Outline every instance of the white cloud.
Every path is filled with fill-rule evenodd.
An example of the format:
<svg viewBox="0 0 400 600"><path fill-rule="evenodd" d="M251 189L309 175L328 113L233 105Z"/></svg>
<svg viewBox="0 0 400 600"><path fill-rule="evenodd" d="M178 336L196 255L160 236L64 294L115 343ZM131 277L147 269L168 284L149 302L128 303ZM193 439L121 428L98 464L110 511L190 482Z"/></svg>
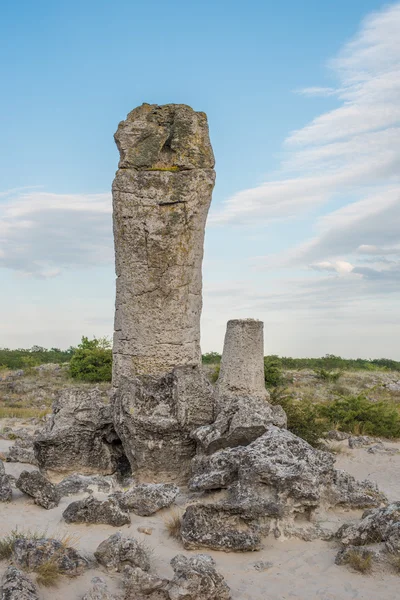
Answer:
<svg viewBox="0 0 400 600"><path fill-rule="evenodd" d="M1 194L3 198L0 203L0 266L16 271L22 276L32 276L42 278L56 277L63 269L112 263L113 259L111 216L111 194L56 194L33 190L12 190Z"/></svg>
<svg viewBox="0 0 400 600"><path fill-rule="evenodd" d="M292 132L286 140L288 155L282 164L282 177L248 190L243 190L227 200L220 211L211 213L211 223L222 223L245 224L282 218L294 217L335 197L346 195L350 201L357 200L361 197L389 184L400 192L400 35L400 2L366 18L355 38L346 45L335 60L331 61L330 65L339 81L338 88L305 88L302 93L308 95L337 95L340 106L317 117L302 129Z"/></svg>

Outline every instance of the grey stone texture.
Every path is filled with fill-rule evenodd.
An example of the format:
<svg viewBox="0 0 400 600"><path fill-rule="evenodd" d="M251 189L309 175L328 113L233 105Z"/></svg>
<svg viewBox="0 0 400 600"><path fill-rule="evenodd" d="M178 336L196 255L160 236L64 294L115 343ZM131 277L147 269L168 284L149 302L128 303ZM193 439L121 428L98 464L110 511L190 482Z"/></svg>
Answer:
<svg viewBox="0 0 400 600"><path fill-rule="evenodd" d="M207 119L204 113L195 111L188 106L171 104L163 106L144 104L134 110L119 124L115 139L120 155L119 167L113 183L113 209L117 283L114 346L114 385L118 385L121 376L132 377L139 375L163 375L180 365L198 365L200 361L200 316L202 305L202 276L201 271L205 225L215 178L213 153L209 139Z"/></svg>
<svg viewBox="0 0 400 600"><path fill-rule="evenodd" d="M122 492L116 492L114 496L124 510L129 510L141 516L150 516L158 511L171 505L174 501L179 493L179 488L175 485L171 483L169 484L142 484L134 485L126 491Z"/></svg>
<svg viewBox="0 0 400 600"><path fill-rule="evenodd" d="M18 567L31 571L35 571L42 565L50 561L56 563L60 572L69 576L77 576L82 574L89 566L88 561L77 552L74 548L66 546L63 542L50 538L29 539L22 537L16 539L14 543L12 558L14 562Z"/></svg>
<svg viewBox="0 0 400 600"><path fill-rule="evenodd" d="M121 572L126 565L134 567L138 567L144 571L150 571L150 561L148 553L143 545L133 538L125 538L118 532L102 542L98 547L94 554L98 562L109 571Z"/></svg>
<svg viewBox="0 0 400 600"><path fill-rule="evenodd" d="M383 507L365 511L360 522L353 524L347 524L342 526L337 533L337 536L345 546L362 546L368 544L376 544L384 541L386 547L389 552L396 554L400 553L400 502L395 502Z"/></svg>
<svg viewBox="0 0 400 600"><path fill-rule="evenodd" d="M129 513L123 510L116 499L111 497L104 501L98 500L92 497L88 497L82 500L73 502L67 507L63 513L63 517L67 523L84 523L95 524L97 523L111 525L115 527L120 527L131 522Z"/></svg>
<svg viewBox="0 0 400 600"><path fill-rule="evenodd" d="M86 389L74 388L68 388L61 391L58 399L54 402L52 415L42 432L36 437L34 445L35 453L40 469L68 473L79 472L86 475L95 474L111 474L123 468L126 461L122 446L113 426L113 408L106 393L95 387Z"/></svg>
<svg viewBox="0 0 400 600"><path fill-rule="evenodd" d="M82 600L123 600L122 596L113 594L109 591L106 583L103 578L99 577L94 577L92 580L92 586L90 590L83 596Z"/></svg>
<svg viewBox="0 0 400 600"><path fill-rule="evenodd" d="M0 592L0 600L39 600L39 596L37 588L30 578L14 566L9 566L4 575L2 581L2 586Z"/></svg>
<svg viewBox="0 0 400 600"><path fill-rule="evenodd" d="M12 490L11 481L9 477L5 472L4 463L0 460L0 502L10 502L12 499Z"/></svg>
<svg viewBox="0 0 400 600"><path fill-rule="evenodd" d="M264 375L264 364L263 359L264 353L263 322L255 319L236 319L228 321L217 387L220 404L225 404L226 400L235 397L252 397L264 400L268 399L269 395L265 388Z"/></svg>
<svg viewBox="0 0 400 600"><path fill-rule="evenodd" d="M17 488L24 493L34 498L35 504L39 505L46 509L52 509L58 506L61 499L61 495L56 486L46 478L43 474L38 471L23 471L20 475L16 483Z"/></svg>
<svg viewBox="0 0 400 600"><path fill-rule="evenodd" d="M114 408L114 424L135 477L139 482L173 482L182 483L187 480L190 469L190 462L196 451L196 444L191 435L192 430L213 420L215 400L213 387L207 380L200 367L191 365L174 368L172 372L162 376L140 376L133 379L121 378L115 395Z"/></svg>
<svg viewBox="0 0 400 600"><path fill-rule="evenodd" d="M189 482L189 488L196 492L216 490L226 490L218 502L188 506L182 519L181 536L185 547L189 549L204 547L229 551L241 551L259 548L261 536L272 533L276 536L287 535L310 536L328 538L330 533L316 527L312 527L312 533L297 525L296 517L300 515L307 521L312 521L313 514L320 508L327 509L338 505L356 508L376 507L386 500L373 483L368 481L359 482L345 472L334 469L334 458L332 454L315 449L302 439L285 429L270 424L265 433L248 445L220 450L210 455L198 454L192 462L192 476Z"/></svg>

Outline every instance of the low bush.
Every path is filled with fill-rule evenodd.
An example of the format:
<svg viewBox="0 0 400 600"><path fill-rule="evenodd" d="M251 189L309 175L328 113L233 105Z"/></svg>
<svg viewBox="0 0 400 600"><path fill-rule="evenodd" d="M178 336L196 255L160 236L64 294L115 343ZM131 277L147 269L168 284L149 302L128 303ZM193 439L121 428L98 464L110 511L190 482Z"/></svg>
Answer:
<svg viewBox="0 0 400 600"><path fill-rule="evenodd" d="M349 433L358 433L389 438L396 438L400 437L400 415L398 409L393 403L381 401L379 402L372 402L362 394L357 396L349 396L341 397L327 404L320 405L318 410L321 417L331 424L335 424L336 428Z"/></svg>
<svg viewBox="0 0 400 600"><path fill-rule="evenodd" d="M319 447L327 429L325 420L320 418L319 405L315 404L308 400L298 400L289 395L284 395L284 393L271 393L271 404L280 404L284 410L287 416L287 426L288 430L305 440L311 445L315 447Z"/></svg>
<svg viewBox="0 0 400 600"><path fill-rule="evenodd" d="M111 342L106 338L94 338L90 341L87 337L83 336L81 341L71 359L69 367L69 372L72 378L83 381L92 382L106 382L111 381L112 373L112 357Z"/></svg>
<svg viewBox="0 0 400 600"><path fill-rule="evenodd" d="M330 371L326 369L322 368L316 368L318 369L314 369L314 371L318 379L331 383L336 383L342 375L344 373L341 371Z"/></svg>
<svg viewBox="0 0 400 600"><path fill-rule="evenodd" d="M267 389L276 388L282 385L283 383L282 363L280 358L276 355L272 355L264 357L264 378Z"/></svg>

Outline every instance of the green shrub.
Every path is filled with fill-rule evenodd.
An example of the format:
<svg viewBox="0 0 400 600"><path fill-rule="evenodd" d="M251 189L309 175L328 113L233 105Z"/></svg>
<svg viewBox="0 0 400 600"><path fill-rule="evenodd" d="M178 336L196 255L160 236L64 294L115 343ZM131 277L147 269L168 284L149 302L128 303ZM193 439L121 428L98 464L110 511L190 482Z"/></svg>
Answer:
<svg viewBox="0 0 400 600"><path fill-rule="evenodd" d="M317 377L323 381L329 382L332 383L336 383L342 375L342 371L330 371L326 369L322 368L316 368L318 369L314 369L314 371Z"/></svg>
<svg viewBox="0 0 400 600"><path fill-rule="evenodd" d="M106 338L94 338L90 341L87 337L83 336L81 341L71 359L69 368L69 372L72 378L83 381L92 382L106 382L111 381L112 373L112 357L111 342Z"/></svg>
<svg viewBox="0 0 400 600"><path fill-rule="evenodd" d="M221 360L221 354L220 354L216 352L209 352L202 355L202 360L203 364L210 364L219 363Z"/></svg>
<svg viewBox="0 0 400 600"><path fill-rule="evenodd" d="M272 355L264 357L264 374L265 384L267 388L275 388L280 386L283 384L282 365L281 359L276 355Z"/></svg>
<svg viewBox="0 0 400 600"><path fill-rule="evenodd" d="M213 370L210 377L212 383L216 383L219 377L220 371L220 364L217 364Z"/></svg>
<svg viewBox="0 0 400 600"><path fill-rule="evenodd" d="M270 400L272 404L280 404L286 413L287 417L287 427L289 431L305 440L311 445L315 447L320 446L322 438L327 430L326 421L320 417L319 405L315 404L308 400L296 400L291 396L272 392Z"/></svg>
<svg viewBox="0 0 400 600"><path fill-rule="evenodd" d="M319 411L320 415L336 427L343 431L352 432L357 431L368 435L381 436L389 438L396 438L400 437L400 415L398 410L394 404L382 401L378 402L372 402L362 394L355 396L349 396L341 397L325 405L320 405Z"/></svg>

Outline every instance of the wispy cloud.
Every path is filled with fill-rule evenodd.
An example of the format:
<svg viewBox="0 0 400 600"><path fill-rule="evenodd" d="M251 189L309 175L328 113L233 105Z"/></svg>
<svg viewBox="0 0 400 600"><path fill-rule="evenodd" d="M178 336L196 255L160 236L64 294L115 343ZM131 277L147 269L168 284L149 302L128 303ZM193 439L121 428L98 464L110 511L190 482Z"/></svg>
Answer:
<svg viewBox="0 0 400 600"><path fill-rule="evenodd" d="M111 263L113 258L111 218L111 201L110 194L56 194L24 189L5 192L0 202L0 266L14 270L22 276L32 276L42 278L56 277L63 269Z"/></svg>
<svg viewBox="0 0 400 600"><path fill-rule="evenodd" d="M400 35L400 4L396 3L366 18L358 33L329 65L340 82L337 89L316 87L303 89L301 93L308 95L336 95L341 105L317 117L305 127L290 134L285 143L288 154L282 165L282 178L269 181L255 188L241 191L226 201L220 211L212 214L211 221L216 224L221 223L245 224L282 218L295 217L337 196L346 194L350 201L357 200L381 188L384 194L388 183L400 193Z"/></svg>

